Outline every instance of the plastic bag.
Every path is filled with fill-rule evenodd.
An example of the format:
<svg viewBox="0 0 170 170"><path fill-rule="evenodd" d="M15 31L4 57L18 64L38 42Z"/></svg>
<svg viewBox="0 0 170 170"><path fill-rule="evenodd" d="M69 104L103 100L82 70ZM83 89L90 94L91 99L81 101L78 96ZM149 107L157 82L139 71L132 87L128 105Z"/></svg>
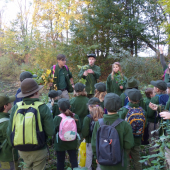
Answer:
<svg viewBox="0 0 170 170"><path fill-rule="evenodd" d="M85 167L86 159L86 144L85 140L83 140L80 145L78 153L78 163L79 167Z"/></svg>

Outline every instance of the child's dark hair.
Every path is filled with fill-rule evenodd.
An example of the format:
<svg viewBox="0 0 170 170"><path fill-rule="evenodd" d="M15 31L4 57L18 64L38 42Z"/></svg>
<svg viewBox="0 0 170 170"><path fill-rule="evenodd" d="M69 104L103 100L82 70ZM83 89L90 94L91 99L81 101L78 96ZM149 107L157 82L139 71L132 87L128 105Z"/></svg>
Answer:
<svg viewBox="0 0 170 170"><path fill-rule="evenodd" d="M63 111L61 112L67 116L68 116L72 117L75 121L77 121L79 120L74 118L74 113L68 109L65 111Z"/></svg>
<svg viewBox="0 0 170 170"><path fill-rule="evenodd" d="M153 88L147 88L145 91L145 93L146 97L151 98L150 95L153 94Z"/></svg>
<svg viewBox="0 0 170 170"><path fill-rule="evenodd" d="M5 110L4 106L1 106L0 108L0 112L3 112Z"/></svg>

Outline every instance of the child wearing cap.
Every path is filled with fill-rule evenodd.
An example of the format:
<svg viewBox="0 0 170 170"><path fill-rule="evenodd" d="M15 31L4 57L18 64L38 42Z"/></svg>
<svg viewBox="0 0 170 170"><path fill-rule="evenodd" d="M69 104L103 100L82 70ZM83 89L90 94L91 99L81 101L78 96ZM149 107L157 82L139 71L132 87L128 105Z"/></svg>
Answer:
<svg viewBox="0 0 170 170"><path fill-rule="evenodd" d="M78 76L80 78L86 79L86 85L85 90L86 88L87 96L88 98L92 98L94 94L94 86L97 82L97 78L98 80L101 75L100 68L100 67L95 65L96 57L96 55L94 54L88 54L88 59L89 65L88 63L87 68L82 67L82 68L79 73Z"/></svg>
<svg viewBox="0 0 170 170"><path fill-rule="evenodd" d="M117 113L121 106L121 101L120 97L116 94L112 93L110 93L106 95L104 99L104 107L107 109L108 113L103 115L103 119L105 124L110 125L114 123L119 117L119 116ZM131 126L125 121L124 121L115 127L118 133L119 137L120 145L121 149L125 149L124 150L132 148L134 144L134 140ZM122 163L119 163L113 166L100 165L101 170L126 170L127 166L127 155L125 151L123 160L124 162L124 166L122 166ZM96 135L98 130L100 126L98 120L95 124L95 126L93 131L91 143L94 156L95 160L97 158L96 155Z"/></svg>
<svg viewBox="0 0 170 170"><path fill-rule="evenodd" d="M29 71L25 71L21 73L20 76L20 81L21 83L24 79L29 78L35 78L38 76L36 75L32 75ZM18 89L15 96L16 98L14 102L14 105L18 102L22 101L23 98L17 98L17 95L21 92L21 88L18 88Z"/></svg>
<svg viewBox="0 0 170 170"><path fill-rule="evenodd" d="M82 135L84 139L85 137L86 143L86 162L85 167L89 169L87 170L92 170L92 162L93 154L91 144L91 139L93 130L95 123L99 119L103 117L104 112L102 108L101 106L100 108L100 103L99 99L94 97L95 98L91 98L88 103L88 107L90 114L85 117L83 122L82 131ZM100 168L98 164L97 170L100 170Z"/></svg>
<svg viewBox="0 0 170 170"><path fill-rule="evenodd" d="M156 81L151 81L150 84L154 86L154 91L156 94L151 100L149 104L148 111L148 123L149 137L149 141L150 145L152 143L151 138L153 137L157 137L159 136L159 132L155 132L151 134L151 132L159 128L159 123L158 125L159 117L158 113L162 111L162 109L164 109L167 102L169 98L169 97L166 93L167 87L167 83L166 83L162 80L158 80ZM152 147L151 149L150 147L150 154L152 154L157 153L153 150L156 149ZM159 104L159 108L158 106Z"/></svg>
<svg viewBox="0 0 170 170"><path fill-rule="evenodd" d="M133 77L132 77L128 79L126 84L125 87L126 88L125 92L120 95L120 97L122 101L122 107L127 105L129 101L128 99L127 92L128 89L132 89L133 88L138 89L139 83L140 82ZM143 98L141 98L139 105L143 108L145 108L145 104Z"/></svg>
<svg viewBox="0 0 170 170"><path fill-rule="evenodd" d="M77 114L79 117L81 125L82 127L84 117L89 114L87 104L89 100L87 97L87 92L85 90L85 85L81 83L76 83L74 89L74 99L73 97L70 101L71 109L72 112Z"/></svg>
<svg viewBox="0 0 170 170"><path fill-rule="evenodd" d="M142 115L142 117L137 118L137 114L136 115L134 114L134 116L132 120L130 121L132 122L138 119L141 119L142 123L142 125L140 122L140 127L141 125L139 132L141 132L141 134L136 134L135 129L133 131L134 139L134 147L127 151L128 155L130 154L133 160L134 164L134 169L137 170L142 170L142 166L140 162L139 164L140 156L140 147L143 134L145 128L147 115L146 114L145 110L139 106L139 103L142 97L142 95L140 91L136 89L129 89L127 92L129 102L128 105L121 108L118 113L119 113L120 118L124 119L129 122L132 128L133 129L133 124L131 123L128 120L133 113L137 113L143 114ZM129 117L127 117L128 115L129 113ZM126 169L129 169L129 165L128 168ZM132 113L131 111L132 109Z"/></svg>
<svg viewBox="0 0 170 170"><path fill-rule="evenodd" d="M104 110L104 98L107 93L106 88L106 87L105 83L99 82L100 83L96 83L95 86L95 93L94 97L99 98L99 99L101 103L101 106Z"/></svg>
<svg viewBox="0 0 170 170"><path fill-rule="evenodd" d="M18 168L18 152L17 150L12 148L12 147L7 139L7 137L6 133L10 117L10 114L7 112L10 110L12 106L11 101L12 103L15 99L15 96L11 97L8 97L8 96L4 94L0 94L0 169L5 170L17 170Z"/></svg>
<svg viewBox="0 0 170 170"><path fill-rule="evenodd" d="M65 158L65 152L67 151L69 155L69 158L71 163L72 169L76 167L78 167L77 156L77 151L78 139L76 138L75 140L69 141L65 141L61 140L59 136L56 135L56 138L54 138L54 144L57 155L57 169L60 170L64 170ZM77 128L77 129L78 134L81 130L81 124L79 118L79 116L70 111L70 103L68 99L63 98L58 101L58 103L60 112L66 116L69 117L73 118L75 120ZM56 132L57 134L60 130L60 124L62 120L61 114L57 116L55 116L54 120L53 120ZM57 140L58 138L58 142Z"/></svg>
<svg viewBox="0 0 170 170"><path fill-rule="evenodd" d="M57 115L61 114L60 113L58 105L58 100L62 98L62 91L60 90L54 91L56 90L52 90L48 93L48 97L49 97L51 101L46 105L49 106L50 109L53 115L53 118Z"/></svg>
<svg viewBox="0 0 170 170"><path fill-rule="evenodd" d="M125 88L125 85L127 81L127 78L123 75L121 66L119 62L114 62L116 63L113 63L112 67L112 71L110 75L108 76L106 84L107 88L107 93L115 93L119 95L120 96L123 92Z"/></svg>

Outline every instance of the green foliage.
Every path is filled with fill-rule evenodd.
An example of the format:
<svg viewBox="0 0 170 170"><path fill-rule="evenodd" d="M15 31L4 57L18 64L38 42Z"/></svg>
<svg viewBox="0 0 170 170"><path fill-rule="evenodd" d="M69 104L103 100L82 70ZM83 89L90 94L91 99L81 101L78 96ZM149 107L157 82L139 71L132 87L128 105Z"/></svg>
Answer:
<svg viewBox="0 0 170 170"><path fill-rule="evenodd" d="M124 59L121 63L122 68L124 73L126 77L131 77L133 76L140 81L140 83L146 84L150 84L150 81L154 80L158 80L162 78L163 72L161 64L154 58L142 58L131 57Z"/></svg>
<svg viewBox="0 0 170 170"><path fill-rule="evenodd" d="M166 121L163 122L162 118L161 121L159 129L156 130L151 132L152 133L156 132L163 131L163 134L158 138L151 138L152 142L151 145L148 145L148 148L152 147L153 149L154 147L154 151L158 153L150 155L142 156L142 160L139 161L142 163L147 162L149 163L147 167L143 170L153 170L158 169L162 170L166 168L166 164L165 155L166 148L170 148L170 134L168 128L169 130L170 126ZM150 163L149 160L151 158L153 159ZM167 133L165 136L165 130L167 130L166 133Z"/></svg>

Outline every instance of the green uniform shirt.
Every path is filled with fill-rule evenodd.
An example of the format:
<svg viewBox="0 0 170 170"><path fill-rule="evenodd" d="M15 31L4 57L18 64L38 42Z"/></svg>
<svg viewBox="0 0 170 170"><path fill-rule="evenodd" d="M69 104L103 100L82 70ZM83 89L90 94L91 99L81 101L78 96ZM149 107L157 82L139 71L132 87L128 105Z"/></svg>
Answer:
<svg viewBox="0 0 170 170"><path fill-rule="evenodd" d="M117 127L116 125L116 129L119 135L120 145L124 150L129 150L130 149L134 146L134 139L131 126L127 122L123 121ZM124 153L124 167L122 167L122 163L120 163L114 166L104 166L100 165L101 170L126 170L127 166L127 156L126 151ZM100 126L98 120L96 123L93 131L91 143L94 156L95 160L96 158L96 142L97 130L98 130ZM119 115L117 114L108 115L104 114L104 121L107 125L110 124L110 125L114 123L119 117Z"/></svg>
<svg viewBox="0 0 170 170"><path fill-rule="evenodd" d="M66 89L67 86L64 73L64 69L62 68L60 68L59 71L59 76L58 89Z"/></svg>
<svg viewBox="0 0 170 170"><path fill-rule="evenodd" d="M122 107L125 106L125 102L124 104L125 100L125 98L128 96L124 93L123 92L120 96L122 103ZM143 98L140 100L139 106L141 106L144 110L145 108L145 104ZM146 111L146 110L145 109L145 111Z"/></svg>
<svg viewBox="0 0 170 170"><path fill-rule="evenodd" d="M56 100L55 99L54 104L52 108L53 118L58 115L60 114L59 108L58 105L58 100Z"/></svg>
<svg viewBox="0 0 170 170"><path fill-rule="evenodd" d="M69 68L67 71L67 69L64 65L61 69L58 65L57 63L56 66L54 76L54 80L53 84L56 84L57 85L57 89L60 90L65 89L65 88L69 91L67 92L72 92L72 89L73 91L70 81L71 77L72 79L72 74L69 70ZM53 67L51 67L51 76L52 78L53 68Z"/></svg>
<svg viewBox="0 0 170 170"><path fill-rule="evenodd" d="M91 120L90 118L86 116L83 121L82 130L81 132L83 137L84 139L85 137L86 143L91 143L91 137L89 135L90 128Z"/></svg>
<svg viewBox="0 0 170 170"><path fill-rule="evenodd" d="M166 110L170 111L170 97L166 104L165 109Z"/></svg>
<svg viewBox="0 0 170 170"><path fill-rule="evenodd" d="M53 136L53 135L55 131L53 122L53 118L51 112L46 104L44 104L39 106L39 110L41 118L42 127L44 132L45 132L46 137L49 136ZM7 135L9 142L10 140L10 136L12 131L12 127L13 119L14 114L18 107L17 105L14 105L12 109L12 111L10 115L10 119L9 124L7 131ZM31 105L33 103L37 101L39 101L39 99L37 98L23 98L23 102L27 105ZM46 147L45 145L42 149L46 148Z"/></svg>
<svg viewBox="0 0 170 170"><path fill-rule="evenodd" d="M157 115L155 114L157 114L155 110L152 110L149 106L148 109L148 113L147 111L148 115L148 122L157 123L158 123L159 118L155 116ZM154 104L159 105L159 96L154 96L153 99L152 97L150 102ZM158 110L157 110L159 114L160 111L158 106Z"/></svg>
<svg viewBox="0 0 170 170"><path fill-rule="evenodd" d="M98 80L101 75L100 69L101 68L95 65L91 66L89 64L87 69L84 69L82 68L79 73L78 76L79 78L83 78L86 79L86 87L85 87L87 94L94 94L95 87L94 86L97 82L97 78ZM94 73L95 74L90 73L86 76L83 76L85 70L89 70L88 69L92 69Z"/></svg>
<svg viewBox="0 0 170 170"><path fill-rule="evenodd" d="M75 97L70 100L71 110L72 112L78 115L80 120L80 121L82 127L84 117L89 114L88 108L87 104L89 100L86 96L78 96L76 97Z"/></svg>
<svg viewBox="0 0 170 170"><path fill-rule="evenodd" d="M127 108L123 107L119 110L119 112L118 113L120 118L122 119L126 119L125 118L129 110ZM134 137L134 146L140 146L141 144L142 137ZM139 104L134 104L129 102L128 105L133 108L138 108L139 106ZM145 119L147 119L147 115L145 111L144 110ZM145 124L146 126L146 123Z"/></svg>
<svg viewBox="0 0 170 170"><path fill-rule="evenodd" d="M58 144L56 140L56 136L55 134L54 140L54 144L56 152L57 151L61 151L72 150L77 149L78 145L78 141L77 137L74 141L62 141L58 135ZM55 116L54 120L53 120L56 132L56 134L59 132L59 128L62 118L59 116ZM77 127L77 132L79 133L81 130L81 126L79 118L79 116L75 114L74 118L78 119L78 121L76 121Z"/></svg>
<svg viewBox="0 0 170 170"><path fill-rule="evenodd" d="M122 85L123 87L123 89L120 89L120 85L118 85L118 84L115 79L115 77L112 81L111 75L111 73L107 78L106 87L107 89L107 93L115 93L120 96L123 92L125 88L125 85L127 81L127 78L124 76L125 81L124 82ZM115 76L119 76L119 74L115 74Z"/></svg>
<svg viewBox="0 0 170 170"><path fill-rule="evenodd" d="M6 142L3 146L1 151L0 152L0 162L13 162L13 158L12 149L14 153L14 160L17 161L18 159L18 152L15 148L14 150L10 144L10 141L7 140ZM6 133L9 121L6 121L0 124L0 144L2 144L3 143L5 139L7 139L7 135ZM10 118L10 114L8 113L0 112L0 119L3 118Z"/></svg>
<svg viewBox="0 0 170 170"><path fill-rule="evenodd" d="M148 96L145 102L145 111L148 112L149 102L150 104L151 98L148 98Z"/></svg>

